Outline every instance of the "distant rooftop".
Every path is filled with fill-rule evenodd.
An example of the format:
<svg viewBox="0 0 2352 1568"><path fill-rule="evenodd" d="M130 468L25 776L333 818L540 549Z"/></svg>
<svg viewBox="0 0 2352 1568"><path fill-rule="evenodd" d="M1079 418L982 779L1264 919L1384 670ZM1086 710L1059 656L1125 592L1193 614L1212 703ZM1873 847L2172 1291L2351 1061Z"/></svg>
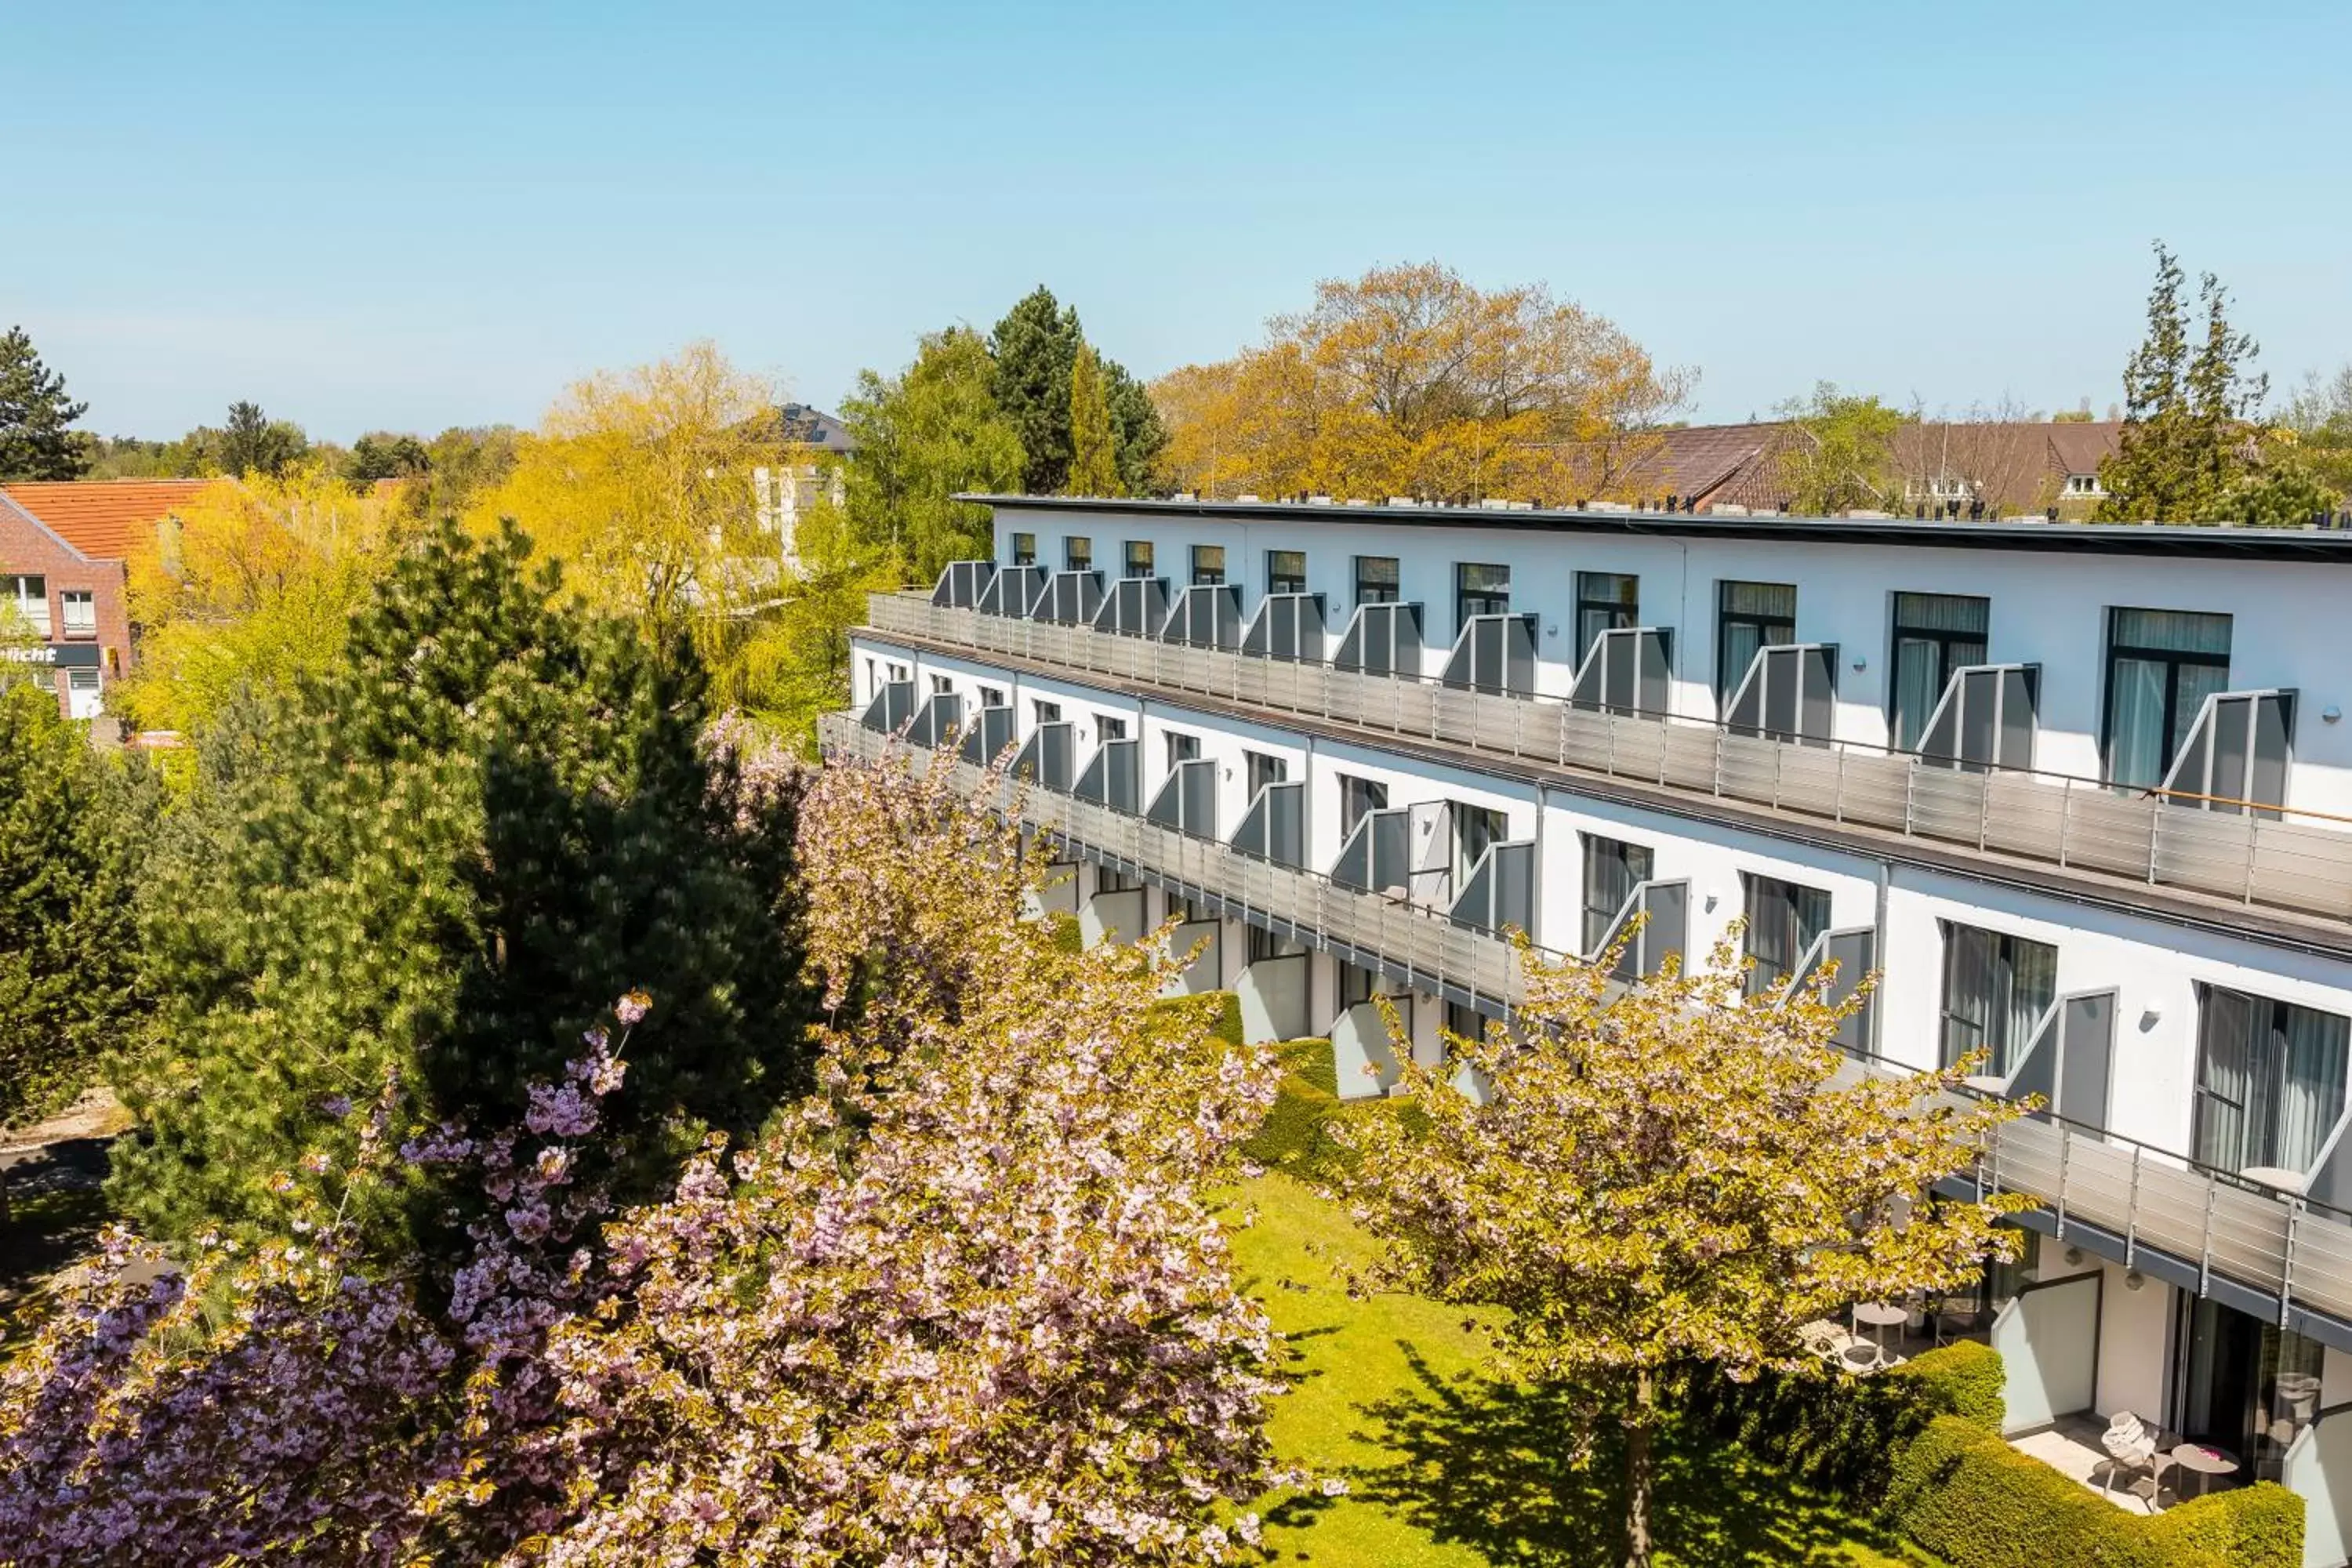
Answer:
<svg viewBox="0 0 2352 1568"><path fill-rule="evenodd" d="M133 544L152 536L152 525L186 505L218 479L170 479L54 481L13 481L0 486L1 492L84 555L99 559L125 559Z"/></svg>
<svg viewBox="0 0 2352 1568"><path fill-rule="evenodd" d="M855 441L837 417L807 405L794 402L783 404L775 411L779 433L784 440L813 447L828 453L847 454L855 450Z"/></svg>

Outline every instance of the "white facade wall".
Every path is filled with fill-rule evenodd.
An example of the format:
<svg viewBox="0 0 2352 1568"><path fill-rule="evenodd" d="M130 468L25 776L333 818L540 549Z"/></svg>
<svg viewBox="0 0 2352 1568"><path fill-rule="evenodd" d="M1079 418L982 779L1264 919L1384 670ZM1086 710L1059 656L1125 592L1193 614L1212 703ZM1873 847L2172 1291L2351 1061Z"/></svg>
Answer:
<svg viewBox="0 0 2352 1568"><path fill-rule="evenodd" d="M1898 591L1974 595L1990 600L1989 660L2042 666L2036 766L2045 772L2099 778L2108 607L2213 612L2232 616L2230 689L2293 689L2300 693L2288 804L2304 810L2352 816L2352 726L2322 719L2325 709L2352 707L2352 666L2337 651L2336 624L2352 597L2352 549L2336 563L1735 538L1675 533L1672 517L1644 517L1642 535L1492 526L1477 511L1332 507L1330 521L1271 508L1265 521L1002 505L997 510L997 560L1008 562L1014 532L1034 534L1037 562L1058 569L1068 537L1087 537L1106 583L1120 576L1124 542L1148 541L1172 591L1189 583L1191 545L1223 545L1227 582L1240 584L1245 619L1264 595L1269 550L1304 551L1309 591L1324 594L1333 641L1355 605L1355 557L1392 555L1400 563L1402 598L1423 605L1426 674L1438 675L1455 635L1454 566L1460 562L1509 565L1512 610L1538 614L1538 693L1566 695L1575 655L1575 573L1584 571L1637 574L1643 623L1674 628L1675 712L1696 720L1718 718L1714 676L1718 582L1748 580L1797 586L1797 640L1839 645L1836 738L1872 746L1887 743L1893 595Z"/></svg>

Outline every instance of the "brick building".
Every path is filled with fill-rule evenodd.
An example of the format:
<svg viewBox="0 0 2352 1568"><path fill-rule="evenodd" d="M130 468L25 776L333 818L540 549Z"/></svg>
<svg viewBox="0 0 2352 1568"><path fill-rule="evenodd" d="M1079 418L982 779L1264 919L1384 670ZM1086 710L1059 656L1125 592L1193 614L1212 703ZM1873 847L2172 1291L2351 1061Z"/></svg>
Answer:
<svg viewBox="0 0 2352 1568"><path fill-rule="evenodd" d="M0 487L0 661L35 668L55 687L62 710L73 718L92 719L101 715L107 689L132 668L133 656L126 601L126 560L132 547L213 480L16 482Z"/></svg>

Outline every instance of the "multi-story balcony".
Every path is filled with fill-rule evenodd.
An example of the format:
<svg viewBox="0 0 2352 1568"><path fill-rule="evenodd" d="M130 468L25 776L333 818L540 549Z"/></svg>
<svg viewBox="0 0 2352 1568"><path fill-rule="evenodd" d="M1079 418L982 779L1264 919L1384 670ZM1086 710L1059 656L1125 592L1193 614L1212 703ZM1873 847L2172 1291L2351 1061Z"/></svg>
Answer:
<svg viewBox="0 0 2352 1568"><path fill-rule="evenodd" d="M1299 864L1284 785L1262 789L1230 839L1220 837L1211 812L1186 797L1181 769L1139 810L1132 783L1131 742L1111 742L1073 780L1066 725L1040 725L1007 773L980 765L986 755L936 710L927 719L906 685L878 692L864 722L846 714L825 717L819 732L827 754L878 760L898 746L917 767L947 767L958 791L981 795L1055 844L1058 858L1089 861L1163 888L1196 910L1264 931L1488 1015L1506 1016L1523 993L1520 951L1508 929L1508 856L1482 859L1488 874L1481 887L1417 889L1402 842L1368 819L1348 841L1329 875ZM2027 1192L2043 1205L2028 1222L2049 1236L2340 1348L2352 1349L2352 1213L2338 1205L2352 1194L2352 1153L2341 1125L2311 1170L2252 1180L2066 1117L2070 1105L2105 1093L2092 1079L2110 1069L2116 1008L2113 992L2063 995L2046 1011L2008 1077L1979 1081L1979 1092L2041 1095L2049 1109L2004 1126L1958 1190ZM1594 951L1606 951L1638 910L1650 920L1625 973L1648 972L1681 944L1674 929L1687 892L1678 884L1643 884ZM1825 932L1782 984L1801 986L1826 960L1837 959L1843 986L1874 964L1870 931ZM1847 1040L1854 1071L1906 1072L1907 1068L1862 1053L1864 1030ZM1123 794L1107 760L1125 747L1131 761ZM900 725L921 742L892 737Z"/></svg>
<svg viewBox="0 0 2352 1568"><path fill-rule="evenodd" d="M992 582L975 571L971 594L875 594L869 605L875 634L1051 671L1076 672L1392 745L1426 747L1502 770L1538 770L1563 784L1628 787L1648 801L1803 823L1864 847L1893 840L1968 864L2032 868L2120 893L2147 889L2332 928L2352 917L2352 833L2307 815L2186 791L2121 792L2099 781L2020 766L2033 679L2029 667L1985 666L1958 672L1930 722L1921 752L1898 752L1827 738L1806 716L1818 699L1822 650L1801 645L1762 647L1717 722L1659 711L1664 633L1635 627L1601 638L1565 700L1531 694L1511 671L1525 652L1514 616L1466 626L1443 677L1425 679L1395 648L1418 636L1410 606L1365 606L1333 663L1320 657L1328 639L1308 595L1269 595L1245 625L1223 613L1170 614L1152 633L1146 614L1101 630L1102 601L1088 624L1036 610L981 610ZM2248 773L2272 709L2258 692L2210 708L2210 721L2191 733L2173 771ZM1092 574L1038 574L1045 595L1058 580Z"/></svg>

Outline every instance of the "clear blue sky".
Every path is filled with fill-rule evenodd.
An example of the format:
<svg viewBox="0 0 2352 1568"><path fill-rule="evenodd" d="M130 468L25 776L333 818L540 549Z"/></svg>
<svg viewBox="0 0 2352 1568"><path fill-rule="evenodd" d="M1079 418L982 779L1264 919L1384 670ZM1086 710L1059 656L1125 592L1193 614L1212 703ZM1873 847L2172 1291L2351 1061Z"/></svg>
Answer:
<svg viewBox="0 0 2352 1568"><path fill-rule="evenodd" d="M0 322L22 321L105 432L171 436L247 396L322 435L535 417L564 381L707 336L803 398L831 405L861 366L902 363L919 331L961 320L984 326L1041 279L1080 309L1090 336L1142 375L1231 353L1323 276L1436 257L1486 286L1541 279L1701 373L1697 415L1738 419L1824 377L1934 408L2011 395L2038 406L2108 404L2139 323L2154 236L2226 278L2279 380L2352 359L2352 5L2315 4L1380 5L0 5Z"/></svg>

